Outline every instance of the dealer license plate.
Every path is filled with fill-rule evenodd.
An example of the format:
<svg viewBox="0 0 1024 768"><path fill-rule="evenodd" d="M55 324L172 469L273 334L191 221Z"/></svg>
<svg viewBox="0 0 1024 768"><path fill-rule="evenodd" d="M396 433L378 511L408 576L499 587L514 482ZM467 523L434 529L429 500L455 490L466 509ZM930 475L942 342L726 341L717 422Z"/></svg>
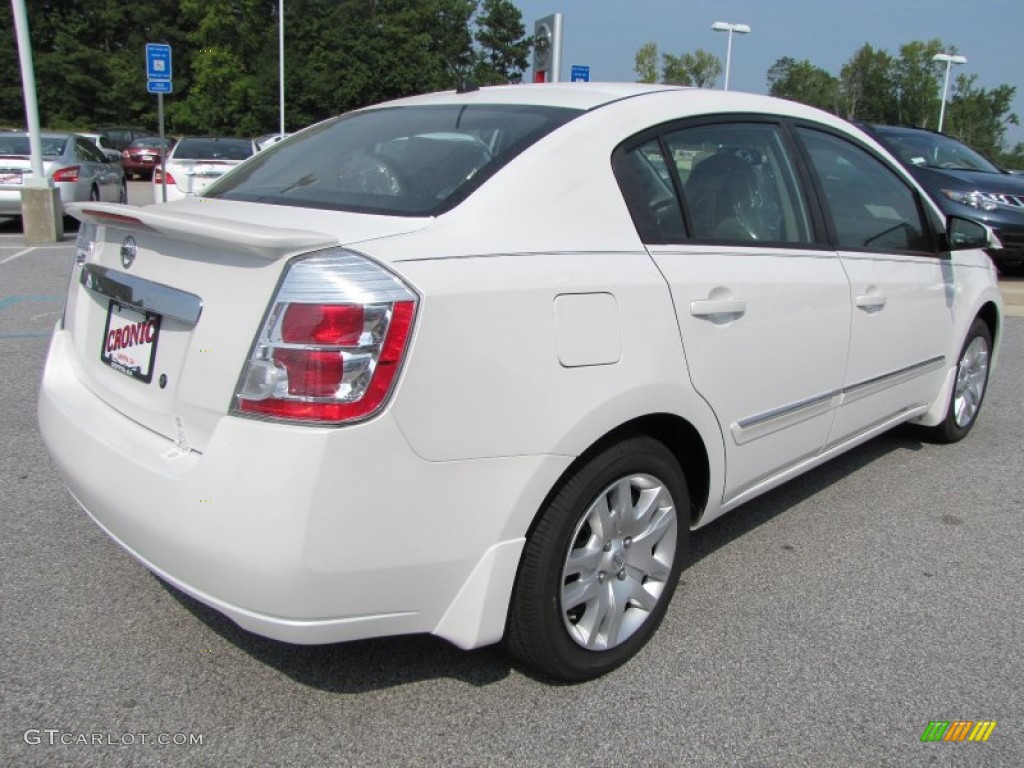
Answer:
<svg viewBox="0 0 1024 768"><path fill-rule="evenodd" d="M23 174L19 173L8 173L0 172L0 185L23 185Z"/></svg>
<svg viewBox="0 0 1024 768"><path fill-rule="evenodd" d="M101 352L101 360L115 370L148 384L152 378L160 324L160 315L139 310L114 300L110 301Z"/></svg>

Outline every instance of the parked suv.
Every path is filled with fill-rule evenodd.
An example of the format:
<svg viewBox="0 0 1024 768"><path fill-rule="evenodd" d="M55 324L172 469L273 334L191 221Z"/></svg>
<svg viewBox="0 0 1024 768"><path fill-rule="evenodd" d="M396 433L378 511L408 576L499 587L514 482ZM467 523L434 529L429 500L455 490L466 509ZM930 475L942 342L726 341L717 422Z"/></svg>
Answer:
<svg viewBox="0 0 1024 768"><path fill-rule="evenodd" d="M987 250L990 256L1002 272L1009 274L1024 274L1024 177L999 168L973 149L944 134L918 128L871 125L863 127L896 156L947 214L970 217L983 222L995 230L1003 248Z"/></svg>

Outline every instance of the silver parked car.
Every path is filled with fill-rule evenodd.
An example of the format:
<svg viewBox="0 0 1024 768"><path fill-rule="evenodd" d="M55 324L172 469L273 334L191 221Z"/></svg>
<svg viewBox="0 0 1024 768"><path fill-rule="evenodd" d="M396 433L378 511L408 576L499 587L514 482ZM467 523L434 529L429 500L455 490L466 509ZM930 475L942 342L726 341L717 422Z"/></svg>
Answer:
<svg viewBox="0 0 1024 768"><path fill-rule="evenodd" d="M79 201L127 202L127 189L122 166L106 157L94 143L81 135L66 133L46 133L41 136L44 175L52 178L60 194L62 206ZM31 167L29 134L22 132L0 133L0 215L21 216L21 190L33 172Z"/></svg>

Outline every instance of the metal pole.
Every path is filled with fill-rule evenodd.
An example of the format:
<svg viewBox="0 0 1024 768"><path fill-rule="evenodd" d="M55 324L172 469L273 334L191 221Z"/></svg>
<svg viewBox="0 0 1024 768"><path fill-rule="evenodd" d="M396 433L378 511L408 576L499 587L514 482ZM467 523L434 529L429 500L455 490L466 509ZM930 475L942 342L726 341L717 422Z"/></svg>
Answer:
<svg viewBox="0 0 1024 768"><path fill-rule="evenodd" d="M36 89L27 16L23 0L12 0L17 41L18 45L31 157L31 165L34 178L32 186L53 186L44 182L41 148L40 128L36 95Z"/></svg>
<svg viewBox="0 0 1024 768"><path fill-rule="evenodd" d="M946 68L940 111L940 115L938 125L938 132L942 132L948 91L948 87L952 63L952 59L948 58L946 62Z"/></svg>
<svg viewBox="0 0 1024 768"><path fill-rule="evenodd" d="M285 130L285 71L284 48L284 0L279 0L279 103L280 125L279 132L281 140L284 138Z"/></svg>
<svg viewBox="0 0 1024 768"><path fill-rule="evenodd" d="M724 90L727 91L729 90L732 46L733 30L731 27L728 31L727 53Z"/></svg>
<svg viewBox="0 0 1024 768"><path fill-rule="evenodd" d="M161 141L161 186L162 202L167 203L167 185L165 131L163 101L163 93L158 93L158 109L159 137Z"/></svg>

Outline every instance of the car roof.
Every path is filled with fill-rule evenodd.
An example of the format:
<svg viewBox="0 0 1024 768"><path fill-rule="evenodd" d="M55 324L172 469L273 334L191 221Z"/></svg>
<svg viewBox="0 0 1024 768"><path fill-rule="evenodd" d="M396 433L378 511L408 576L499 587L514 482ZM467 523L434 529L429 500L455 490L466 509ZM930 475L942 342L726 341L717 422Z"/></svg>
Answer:
<svg viewBox="0 0 1024 768"><path fill-rule="evenodd" d="M850 129L850 123L822 110L790 100L739 91L725 91L674 85L637 83L562 83L504 85L484 87L463 92L449 91L408 97L365 107L364 110L421 105L514 105L559 107L588 111L632 100L647 102L669 98L680 118L691 114L728 113L777 114L813 120L821 124Z"/></svg>
<svg viewBox="0 0 1024 768"><path fill-rule="evenodd" d="M383 103L376 106L432 105L476 103L564 107L585 110L592 109L614 101L660 91L689 90L679 86L641 83L594 83L550 83L491 86L463 91L448 91L414 96Z"/></svg>
<svg viewBox="0 0 1024 768"><path fill-rule="evenodd" d="M41 132L40 135L43 138L62 138L67 139L74 135L83 135L66 132L48 132ZM9 131L0 133L0 135L25 137L29 137L29 133L25 131Z"/></svg>

